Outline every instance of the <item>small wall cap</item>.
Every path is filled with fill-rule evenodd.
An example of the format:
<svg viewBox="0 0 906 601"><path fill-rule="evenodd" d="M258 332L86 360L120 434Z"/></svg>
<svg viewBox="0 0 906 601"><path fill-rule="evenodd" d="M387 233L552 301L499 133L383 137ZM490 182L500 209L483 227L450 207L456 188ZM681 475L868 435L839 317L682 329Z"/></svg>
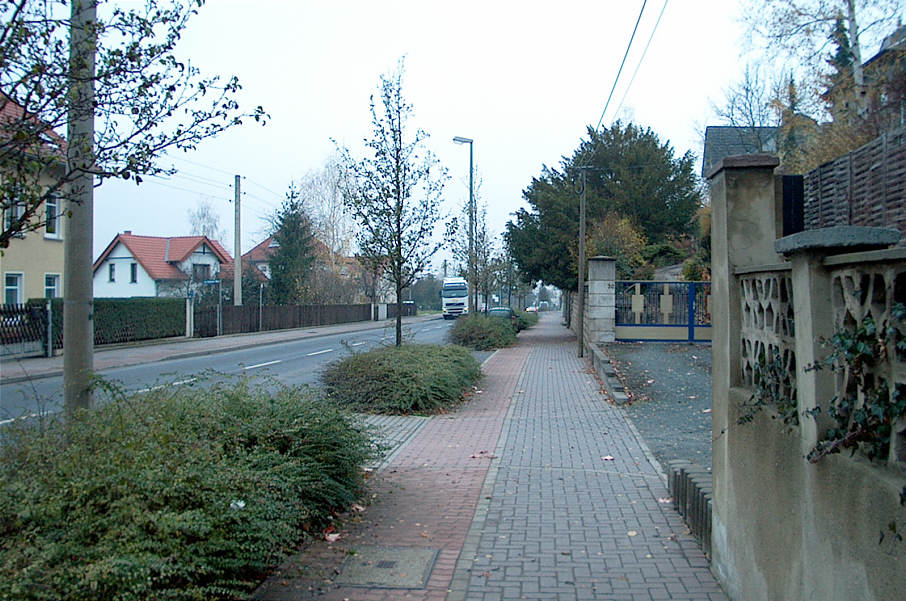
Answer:
<svg viewBox="0 0 906 601"><path fill-rule="evenodd" d="M899 241L901 234L897 229L857 226L836 226L804 231L775 240L774 247L776 252L784 255L788 255L800 251L823 251L827 254L834 254L882 249L894 245Z"/></svg>
<svg viewBox="0 0 906 601"><path fill-rule="evenodd" d="M614 261L617 259L613 258L615 257L598 255L599 256L594 256L589 258L589 261L596 260L605 260Z"/></svg>
<svg viewBox="0 0 906 601"><path fill-rule="evenodd" d="M727 169L758 168L768 168L772 170L778 166L780 161L777 156L765 153L759 153L757 154L731 155L723 158L709 169L706 174L706 179L711 179L717 175L720 171Z"/></svg>

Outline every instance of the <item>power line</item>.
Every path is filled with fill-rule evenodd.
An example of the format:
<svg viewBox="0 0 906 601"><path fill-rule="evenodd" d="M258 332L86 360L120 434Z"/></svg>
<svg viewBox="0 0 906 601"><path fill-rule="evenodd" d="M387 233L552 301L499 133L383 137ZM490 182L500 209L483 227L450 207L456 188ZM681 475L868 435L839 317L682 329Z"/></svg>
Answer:
<svg viewBox="0 0 906 601"><path fill-rule="evenodd" d="M648 0L644 0L638 17L628 44L619 68L613 85L598 123L594 130L595 134L600 127L608 108L626 60L632 44Z"/></svg>
<svg viewBox="0 0 906 601"><path fill-rule="evenodd" d="M642 63L663 15L667 6L668 0L665 0L661 11L654 26L641 56L638 62L628 85L620 102L614 112L614 114L618 114L627 96Z"/></svg>

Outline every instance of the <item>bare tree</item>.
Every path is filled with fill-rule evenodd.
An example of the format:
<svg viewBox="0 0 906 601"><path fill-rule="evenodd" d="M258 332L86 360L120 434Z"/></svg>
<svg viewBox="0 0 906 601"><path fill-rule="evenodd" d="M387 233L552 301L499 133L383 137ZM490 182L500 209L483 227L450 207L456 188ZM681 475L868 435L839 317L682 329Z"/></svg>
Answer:
<svg viewBox="0 0 906 601"><path fill-rule="evenodd" d="M316 237L327 246L333 256L338 259L348 257L351 253L355 237L355 222L346 207L343 195L343 170L338 157L329 157L320 169L310 171L303 176L299 184L299 194L311 214Z"/></svg>
<svg viewBox="0 0 906 601"><path fill-rule="evenodd" d="M397 309L396 330L396 346L402 345L402 291L413 283L429 266L430 260L440 247L440 242L432 242L432 235L440 215L441 193L448 174L426 147L427 134L419 128L411 136L407 127L413 109L404 99L402 89L403 63L402 59L395 72L381 77L379 103L371 96L372 136L365 141L368 156L356 160L349 149L341 149L345 169L344 198L347 206L359 226L356 236L360 254L375 260L384 258L385 272L395 287Z"/></svg>
<svg viewBox="0 0 906 601"><path fill-rule="evenodd" d="M220 217L217 213L210 199L202 197L198 201L194 210L188 211L191 235L198 235L205 236L210 239L220 241L224 238L225 233L220 222Z"/></svg>
<svg viewBox="0 0 906 601"><path fill-rule="evenodd" d="M762 68L756 64L747 64L744 70L742 79L734 85L724 90L724 102L720 105L712 103L712 109L723 122L740 129L740 141L747 145L753 145L749 152L763 152L769 150L768 142L775 137L763 128L776 127L781 123L774 102L776 85L767 81Z"/></svg>

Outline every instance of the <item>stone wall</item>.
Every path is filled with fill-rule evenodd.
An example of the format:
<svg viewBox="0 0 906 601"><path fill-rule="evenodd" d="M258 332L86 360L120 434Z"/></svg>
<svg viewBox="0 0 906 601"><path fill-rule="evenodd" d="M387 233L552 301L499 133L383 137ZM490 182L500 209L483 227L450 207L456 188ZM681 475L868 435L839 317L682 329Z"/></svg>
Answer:
<svg viewBox="0 0 906 601"><path fill-rule="evenodd" d="M893 522L901 533L906 527L906 508L899 502L906 483L903 424L897 425L888 459L871 463L858 452L829 455L812 464L805 458L819 440L831 401L848 383L829 370L810 369L829 352L821 343L841 328L849 327L869 310L882 319L906 292L906 277L898 279L906 269L906 253L899 249L879 251L895 240L889 230L870 228L826 228L778 239L782 231L781 193L774 172L778 160L768 155L727 157L710 172L712 216L713 487L712 568L733 601L817 600L828 601L878 601L901 598L906 594L906 543L888 528ZM767 406L753 415L747 410L766 357L779 356L778 399L797 402L798 423L785 424L775 407ZM892 392L906 383L896 351L889 356ZM817 418L805 414L817 407L821 410Z"/></svg>

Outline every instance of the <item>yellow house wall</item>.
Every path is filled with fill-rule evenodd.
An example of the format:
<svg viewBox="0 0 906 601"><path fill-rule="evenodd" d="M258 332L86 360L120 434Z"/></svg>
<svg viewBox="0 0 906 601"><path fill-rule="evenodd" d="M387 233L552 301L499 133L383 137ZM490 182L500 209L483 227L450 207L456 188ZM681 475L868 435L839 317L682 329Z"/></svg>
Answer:
<svg viewBox="0 0 906 601"><path fill-rule="evenodd" d="M23 238L13 238L0 259L0 269L4 276L8 273L23 273L24 286L23 302L31 298L43 298L45 294L45 274L58 274L60 284L56 295L62 296L64 287L63 274L64 257L63 230L63 216L58 221L58 237L47 236L44 226L33 232L26 233ZM59 212L63 211L61 202Z"/></svg>

